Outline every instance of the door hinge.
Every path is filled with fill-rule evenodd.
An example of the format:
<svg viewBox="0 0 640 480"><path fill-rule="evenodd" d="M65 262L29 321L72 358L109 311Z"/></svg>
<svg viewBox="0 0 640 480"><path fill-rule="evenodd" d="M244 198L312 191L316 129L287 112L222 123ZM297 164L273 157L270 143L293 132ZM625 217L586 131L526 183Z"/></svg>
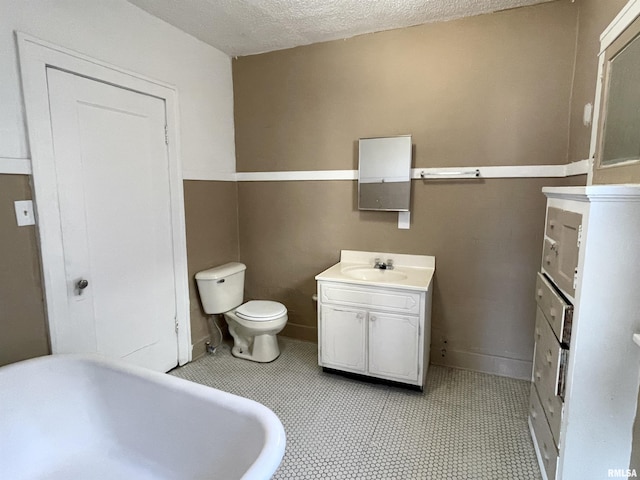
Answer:
<svg viewBox="0 0 640 480"><path fill-rule="evenodd" d="M165 144L168 145L169 143L168 127L169 126L165 124L164 128L165 138Z"/></svg>
<svg viewBox="0 0 640 480"><path fill-rule="evenodd" d="M582 237L582 225L581 223L578 227L577 241L577 245L578 249L581 245Z"/></svg>
<svg viewBox="0 0 640 480"><path fill-rule="evenodd" d="M179 331L179 323L177 319L178 318L174 319L175 323L175 332L178 333Z"/></svg>

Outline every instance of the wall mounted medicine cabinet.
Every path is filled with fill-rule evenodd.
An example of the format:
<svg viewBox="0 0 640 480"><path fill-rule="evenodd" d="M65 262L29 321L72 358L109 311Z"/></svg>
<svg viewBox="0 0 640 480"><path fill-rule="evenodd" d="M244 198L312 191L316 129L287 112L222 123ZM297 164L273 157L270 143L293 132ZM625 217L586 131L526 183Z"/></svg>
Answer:
<svg viewBox="0 0 640 480"><path fill-rule="evenodd" d="M640 169L640 91L637 84L640 73L640 17L633 18L640 12L640 4L636 1L628 4L602 35L598 92L596 100L599 106L597 120L594 124L593 140L595 136L594 161L594 183L634 183L638 181Z"/></svg>
<svg viewBox="0 0 640 480"><path fill-rule="evenodd" d="M363 138L359 140L358 206L360 210L405 211L409 211L410 203L412 144L412 138L409 134L403 136L368 138Z"/></svg>

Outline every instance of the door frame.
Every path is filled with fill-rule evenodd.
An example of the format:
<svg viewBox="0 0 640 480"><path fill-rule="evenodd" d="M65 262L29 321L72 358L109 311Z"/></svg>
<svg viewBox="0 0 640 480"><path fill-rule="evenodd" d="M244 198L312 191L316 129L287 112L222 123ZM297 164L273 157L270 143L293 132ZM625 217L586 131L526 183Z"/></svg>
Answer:
<svg viewBox="0 0 640 480"><path fill-rule="evenodd" d="M139 93L159 98L165 101L169 167L171 216L173 242L176 302L176 321L178 348L178 364L183 365L192 359L184 202L181 161L179 151L177 92L175 87L120 68L20 32L16 32L31 158L33 191L35 201L42 267L46 312L52 353L57 353L57 327L68 314L68 309L61 222L55 166L55 156L51 126L46 68L54 68Z"/></svg>

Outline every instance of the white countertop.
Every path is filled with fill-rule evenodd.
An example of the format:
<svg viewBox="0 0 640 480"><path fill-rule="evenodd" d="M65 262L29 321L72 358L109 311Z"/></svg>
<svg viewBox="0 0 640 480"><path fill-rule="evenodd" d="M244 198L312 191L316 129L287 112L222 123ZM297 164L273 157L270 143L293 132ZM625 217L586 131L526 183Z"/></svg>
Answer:
<svg viewBox="0 0 640 480"><path fill-rule="evenodd" d="M376 286L424 291L430 288L435 270L435 257L431 256L368 252L342 250L341 255L341 261L316 276L316 281L327 281L372 286ZM354 269L375 272L375 279L365 279L355 278L348 273ZM385 263L389 258L393 260L394 266L393 270L386 270L372 269L376 258ZM405 278L398 279L398 274L402 274Z"/></svg>

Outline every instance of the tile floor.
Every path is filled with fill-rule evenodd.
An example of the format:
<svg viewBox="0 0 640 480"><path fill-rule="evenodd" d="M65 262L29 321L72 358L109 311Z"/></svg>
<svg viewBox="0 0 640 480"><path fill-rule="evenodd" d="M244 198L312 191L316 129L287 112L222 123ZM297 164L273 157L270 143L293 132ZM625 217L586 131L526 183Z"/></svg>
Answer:
<svg viewBox="0 0 640 480"><path fill-rule="evenodd" d="M223 345L218 351L172 371L173 375L256 400L271 408L281 419L287 435L286 454L273 479L382 479L386 480L439 479L540 479L540 475L526 421L530 386L528 382L431 365L424 393L354 380L323 372L317 364L317 345L280 337L281 357L269 364L259 364L231 357L229 345Z"/></svg>

